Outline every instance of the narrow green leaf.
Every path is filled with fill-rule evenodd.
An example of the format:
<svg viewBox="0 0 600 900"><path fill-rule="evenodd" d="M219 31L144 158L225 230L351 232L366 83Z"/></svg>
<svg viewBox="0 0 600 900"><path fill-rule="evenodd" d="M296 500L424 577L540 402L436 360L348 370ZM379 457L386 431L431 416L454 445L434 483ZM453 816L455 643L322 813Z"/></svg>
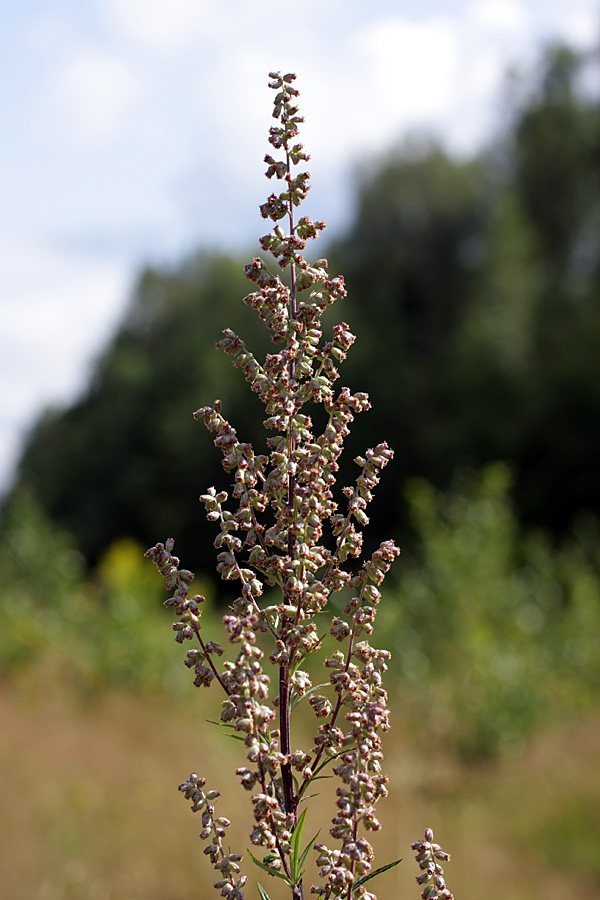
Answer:
<svg viewBox="0 0 600 900"><path fill-rule="evenodd" d="M206 722L217 726L223 729L229 729L234 730L234 725L230 723L214 720L208 720L207 718Z"/></svg>
<svg viewBox="0 0 600 900"><path fill-rule="evenodd" d="M319 776L313 777L309 779L308 783L312 785L314 781L315 782L321 780L329 780L334 776L330 775L321 775ZM303 797L300 799L304 800L307 798Z"/></svg>
<svg viewBox="0 0 600 900"><path fill-rule="evenodd" d="M293 711L299 703L302 700L310 696L310 695L323 688L331 687L331 683L327 682L312 687L302 695L296 695L292 701L290 705L290 711Z"/></svg>
<svg viewBox="0 0 600 900"><path fill-rule="evenodd" d="M290 886L293 886L289 878L283 873L277 870L271 868L264 863L260 861L248 850L248 854L250 858L256 866L266 872L271 876L281 878L284 882Z"/></svg>
<svg viewBox="0 0 600 900"><path fill-rule="evenodd" d="M301 802L304 802L317 797L321 795L317 793L314 794L302 797ZM321 776L324 778L327 776Z"/></svg>
<svg viewBox="0 0 600 900"><path fill-rule="evenodd" d="M209 723L217 726L223 729L229 729L234 730L234 725L213 720L204 720ZM234 734L227 734L224 736L232 739L243 742L245 741L245 737L242 735L236 733Z"/></svg>
<svg viewBox="0 0 600 900"><path fill-rule="evenodd" d="M270 900L269 896L265 890L260 883L257 883L258 893L259 891L260 900Z"/></svg>
<svg viewBox="0 0 600 900"><path fill-rule="evenodd" d="M300 850L302 834L306 820L307 810L305 809L298 819L290 840L290 872L293 883L295 884L299 881L298 872L298 864L300 856Z"/></svg>
<svg viewBox="0 0 600 900"><path fill-rule="evenodd" d="M302 877L306 864L309 852L311 851L320 833L320 829L308 844L300 857L298 867L299 867L298 880Z"/></svg>
<svg viewBox="0 0 600 900"><path fill-rule="evenodd" d="M326 766L347 751L348 750L342 750L326 759L320 764L314 772L313 776L310 780L311 782L315 780L315 776Z"/></svg>
<svg viewBox="0 0 600 900"><path fill-rule="evenodd" d="M386 871L394 867L400 863L403 860L401 859L396 860L396 861L381 867L374 871L368 874L354 882L353 889L358 887Z"/></svg>
<svg viewBox="0 0 600 900"><path fill-rule="evenodd" d="M299 658L290 668L290 675L294 674L297 670L303 663L308 656L317 652L320 648L323 641L323 637L321 637L315 645L311 646L312 647ZM328 681L327 685L331 684Z"/></svg>
<svg viewBox="0 0 600 900"><path fill-rule="evenodd" d="M311 777L303 782L303 789L304 790L315 781L332 778L332 776L319 776L318 773L322 771L323 768L333 761L343 753L348 751L342 750L327 759L319 765ZM300 793L300 802L301 802L308 798L304 797L303 791Z"/></svg>

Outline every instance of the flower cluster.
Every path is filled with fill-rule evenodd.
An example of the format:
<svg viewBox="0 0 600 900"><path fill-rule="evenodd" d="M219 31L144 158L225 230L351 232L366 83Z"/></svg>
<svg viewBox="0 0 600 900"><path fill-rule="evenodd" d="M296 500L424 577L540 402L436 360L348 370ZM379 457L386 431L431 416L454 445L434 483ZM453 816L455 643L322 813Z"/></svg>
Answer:
<svg viewBox="0 0 600 900"><path fill-rule="evenodd" d="M362 562L362 530L369 522L366 510L392 451L382 442L355 459L359 471L354 484L334 492L342 450L354 416L369 408L368 395L336 387L340 366L355 339L345 322L333 327L329 337L323 335L320 318L327 307L346 295L343 277L330 277L326 259L310 264L303 254L308 240L317 238L326 225L295 213L309 190L310 174L301 167L310 159L297 139L302 118L298 112L294 74L270 73L270 87L276 92L269 141L279 158L266 154L266 177L281 183L260 208L263 217L272 221L272 230L260 239L260 247L276 262L275 272L258 256L244 270L255 289L243 301L259 314L278 349L260 362L230 328L216 346L229 355L264 405L268 455L256 454L226 419L219 401L197 410L222 454L223 469L233 477L230 491L210 489L200 497L208 518L219 530L214 542L219 577L238 584L237 596L223 620L230 653L212 640L205 640L200 622L202 595L189 596L192 573L180 568L170 540L147 551L159 569L172 596L166 603L176 611L176 640L193 642L186 659L197 686L221 686L221 723L243 737L246 760L236 771L243 787L250 792L254 821L250 841L261 850L261 858L250 857L260 869L287 882L294 900L303 898L303 874L309 850L315 849L322 883L311 888L323 898L371 897L362 884L380 872L372 870L373 850L365 835L380 829L374 806L388 791L382 769L381 734L388 729L387 695L381 683L389 654L369 645L383 579L400 550L389 540ZM213 819L215 792L202 792L203 781L193 774L180 788L203 815L203 837L212 841L206 852L221 875L215 886L230 900L242 900L239 855L225 853L222 842L226 819ZM330 830L334 848L312 839L302 850L302 836L309 788L326 766L338 777L337 806ZM315 619L340 590L349 594L342 613L332 617L329 633L340 646L324 660L329 683L315 686L301 664L322 642ZM291 709L305 695L319 724L311 747L302 750L292 745ZM318 405L324 411L316 430L311 413Z"/></svg>
<svg viewBox="0 0 600 900"><path fill-rule="evenodd" d="M449 861L450 855L441 849L439 845L433 842L434 838L433 831L427 827L424 840L412 843L411 848L416 852L416 859L422 872L417 878L417 883L424 887L421 896L424 900L453 900L453 895L446 886L443 869L439 861Z"/></svg>
<svg viewBox="0 0 600 900"><path fill-rule="evenodd" d="M238 854L226 853L223 846L223 839L226 833L225 829L231 825L230 821L224 817L215 817L215 802L219 796L219 791L213 790L206 792L202 791L206 780L192 773L187 781L179 785L179 789L187 798L192 800L192 812L202 812L202 831L200 836L204 839L211 839L211 843L205 848L204 852L221 876L215 887L221 889L221 894L229 900L243 900L244 895L241 889L247 881L247 876L243 875L238 878L240 870L239 862L243 858Z"/></svg>

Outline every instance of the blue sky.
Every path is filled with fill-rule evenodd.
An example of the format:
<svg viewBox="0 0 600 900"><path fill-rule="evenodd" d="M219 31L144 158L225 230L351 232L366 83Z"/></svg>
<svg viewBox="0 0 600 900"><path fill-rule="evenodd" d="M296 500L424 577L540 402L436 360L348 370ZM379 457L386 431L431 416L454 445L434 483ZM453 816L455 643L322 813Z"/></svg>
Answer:
<svg viewBox="0 0 600 900"><path fill-rule="evenodd" d="M269 69L296 70L306 124L302 137L311 156L312 188L309 213L326 220L333 231L349 217L347 183L355 167L415 129L437 132L456 153L469 153L495 133L501 114L501 90L506 69L510 64L531 65L542 42L559 37L581 47L591 46L600 31L600 3L595 0L307 0L297 5L251 0L24 0L4 5L0 15L0 120L2 124L0 193L0 491L7 486L23 435L44 405L71 401L82 387L93 360L118 323L140 264L176 260L195 247L253 248L264 227L257 209L265 194L262 159L267 148L271 96L266 86Z"/></svg>

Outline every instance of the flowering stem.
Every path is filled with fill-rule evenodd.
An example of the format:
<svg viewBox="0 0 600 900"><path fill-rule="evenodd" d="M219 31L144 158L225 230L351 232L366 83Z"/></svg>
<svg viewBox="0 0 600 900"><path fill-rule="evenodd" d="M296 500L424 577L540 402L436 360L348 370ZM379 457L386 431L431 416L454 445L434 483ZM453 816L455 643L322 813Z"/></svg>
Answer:
<svg viewBox="0 0 600 900"><path fill-rule="evenodd" d="M249 855L258 868L288 884L292 900L304 899L303 875L309 852L316 850L321 884L310 888L322 900L375 900L362 884L379 873L371 871L373 851L364 833L380 829L373 805L386 794L386 776L381 773L381 731L388 730L387 696L381 685L389 654L368 644L380 594L378 588L399 551L391 541L384 542L356 573L350 561L361 558L365 508L392 452L384 442L354 460L361 469L354 487L343 487L347 507L340 513L333 492L344 442L355 415L370 407L367 394L334 389L338 368L355 339L345 322L334 326L330 340L323 337L321 318L326 307L346 294L343 278L329 276L326 259L311 265L300 252L326 225L294 214L309 190L310 174L293 168L310 159L300 143L294 143L300 125L293 74L269 73L276 96L269 142L283 158L265 157L267 178L285 182L283 191L271 194L259 209L274 227L259 243L287 273L286 284L258 256L244 270L256 289L243 300L254 308L282 349L259 362L230 328L216 346L230 355L266 408L268 455L257 455L222 415L220 400L197 411L223 454L223 468L234 476L231 494L211 487L201 497L208 519L217 525L217 571L222 579L239 584L239 594L223 617L230 652L217 668L215 657L225 654L224 648L200 635L199 606L205 598L187 596L192 573L180 568L170 540L147 551L175 593L166 603L177 611L176 641L199 641L187 654L186 665L195 670L194 684L208 687L215 679L225 691L220 721L243 741L247 763L236 770L244 789L251 791L254 820L250 843L262 850L262 859ZM226 900L244 900L238 854L224 853L223 837L230 821L213 815L218 791L203 791L203 780L194 774L181 787L197 811L202 810L202 837L213 840L206 852L220 877L215 885ZM298 815L299 801L325 764L335 761L333 773L338 779L336 810L329 833L339 846L333 849L302 838L307 809ZM336 700L318 694L300 663L323 644L317 625L333 593L348 587L354 593L341 615L332 617L330 633L342 646L323 662ZM295 701L305 695L320 724L308 751L293 747L290 715ZM323 433L316 433L305 408L321 404L325 414ZM274 647L267 661L258 634L273 640ZM268 664L278 672L277 698L272 697L271 680Z"/></svg>
<svg viewBox="0 0 600 900"><path fill-rule="evenodd" d="M286 758L291 752L290 717L290 705L289 666L281 666L279 680L279 701L281 744L281 752ZM281 766L285 813L294 817L294 824L296 816L296 801L294 794L293 778L290 764L286 762Z"/></svg>
<svg viewBox="0 0 600 900"><path fill-rule="evenodd" d="M281 743L281 752L287 759L291 752L290 693L290 663L280 667L279 680L279 708ZM290 467L288 471L288 516L289 520L288 539L288 554L290 561L296 558L295 510L296 478L291 468L296 446L292 425L292 418L296 410L291 408L288 419L288 459ZM281 767L284 808L287 815L293 818L293 827L297 822L297 799L294 794L294 784L290 762L284 762ZM295 334L296 308L295 263L293 257L290 262L289 323L289 335L291 339ZM286 139L285 146L286 168L286 179L288 187L288 211L289 233L293 237L295 230L292 197L292 177L288 143ZM294 355L290 352L288 366L290 391L294 388L296 380L296 361ZM294 888L294 900L303 900L303 886L301 880Z"/></svg>

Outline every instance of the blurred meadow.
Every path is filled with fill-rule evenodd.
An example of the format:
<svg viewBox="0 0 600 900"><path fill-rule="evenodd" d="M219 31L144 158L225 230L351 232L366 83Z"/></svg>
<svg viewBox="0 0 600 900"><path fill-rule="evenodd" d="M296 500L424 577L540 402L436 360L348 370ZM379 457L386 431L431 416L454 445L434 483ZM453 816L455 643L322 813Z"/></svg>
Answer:
<svg viewBox="0 0 600 900"><path fill-rule="evenodd" d="M600 778L596 761L600 751L599 682L600 587L597 529L588 519L558 552L541 533L522 535L508 499L509 469L497 463L443 495L421 480L410 483L408 500L419 538L415 555L406 554L380 609L379 642L393 651L389 682L393 727L385 742L391 794L381 807L383 828L375 843L380 863L403 856L403 864L380 878L379 895L414 896L415 867L408 846L430 824L454 856L446 871L457 898L530 898L532 887L565 899L599 896ZM14 900L80 898L183 900L211 895L211 880L198 836L200 825L175 787L196 770L223 793L221 810L232 818L231 846L245 850L250 824L233 771L241 763L237 745L210 723L219 716L219 699L192 687L183 652L169 637L169 613L161 608L162 588L134 539L115 540L91 575L70 539L48 523L29 496L18 501L5 533L0 575L2 584L0 777L3 802L0 849L4 896ZM207 636L219 636L219 609L213 599L202 617ZM310 820L327 828L327 782ZM312 723L306 717L297 728L306 735ZM274 900L280 896L277 885L268 887ZM210 596L210 583L198 585Z"/></svg>
<svg viewBox="0 0 600 900"><path fill-rule="evenodd" d="M559 45L547 47L533 70L508 82L503 132L471 158L456 157L437 141L416 136L369 160L355 176L352 221L318 249L348 281L348 305L332 312L358 335L341 380L370 394L374 409L354 424L340 481L353 478L351 458L376 441L387 440L396 452L372 506L370 542L395 537L403 551L385 590L373 643L393 651L388 680L393 727L385 742L391 797L381 805L382 830L375 843L378 865L403 856L403 863L380 878L379 897L418 897L410 845L429 826L452 857L445 874L457 900L524 900L531 897L600 898L600 241L600 101L598 55ZM223 793L222 811L232 819L231 847L245 854L249 841L235 770L243 757L216 725L220 698L192 687L182 648L174 644L160 580L143 554L146 547L171 535L184 564L197 572L196 586L208 598L202 626L217 641L227 598L215 580L213 535L197 498L208 486L227 487L218 452L191 412L218 397L240 436L262 447L261 411L240 375L213 349L223 327L235 328L256 352L269 351L260 324L244 305L243 256L204 249L169 265L149 264L140 272L121 325L99 357L86 387L73 403L45 410L26 437L13 483L3 502L0 526L0 890L3 900L187 900L216 896L196 821L176 787L195 770ZM313 814L327 833L327 782ZM308 713L297 727L306 734L313 724Z"/></svg>

